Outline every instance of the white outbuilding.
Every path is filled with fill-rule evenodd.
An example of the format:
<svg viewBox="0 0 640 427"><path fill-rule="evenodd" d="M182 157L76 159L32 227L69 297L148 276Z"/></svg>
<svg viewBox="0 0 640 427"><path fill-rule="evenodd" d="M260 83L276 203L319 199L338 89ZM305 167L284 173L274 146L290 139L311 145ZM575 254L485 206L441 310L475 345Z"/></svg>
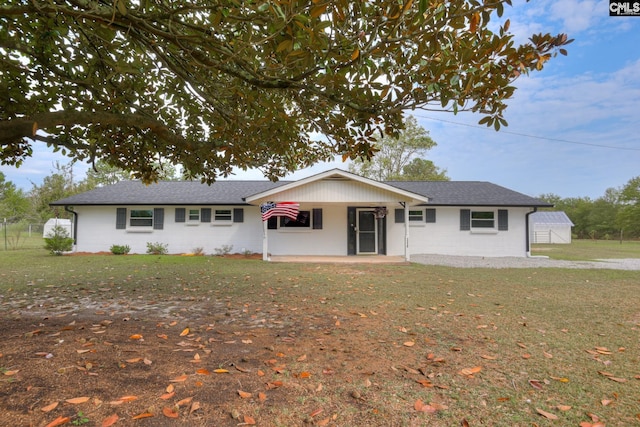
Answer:
<svg viewBox="0 0 640 427"><path fill-rule="evenodd" d="M530 229L532 234L531 239L531 243L554 244L571 244L571 229L574 224L563 211L541 211L530 214Z"/></svg>
<svg viewBox="0 0 640 427"><path fill-rule="evenodd" d="M43 238L49 237L50 234L53 233L53 229L58 225L68 232L68 236L72 236L72 225L70 219L50 218L45 224L43 230Z"/></svg>

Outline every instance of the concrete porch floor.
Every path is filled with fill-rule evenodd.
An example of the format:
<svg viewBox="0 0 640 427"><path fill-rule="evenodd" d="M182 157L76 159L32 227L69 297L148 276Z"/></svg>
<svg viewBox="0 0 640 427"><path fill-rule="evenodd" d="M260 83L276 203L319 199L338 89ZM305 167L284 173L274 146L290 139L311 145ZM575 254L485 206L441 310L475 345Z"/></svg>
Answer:
<svg viewBox="0 0 640 427"><path fill-rule="evenodd" d="M400 256L368 255L364 255L360 256L271 256L269 261L274 262L309 263L341 263L364 264L394 264L407 263L404 257Z"/></svg>

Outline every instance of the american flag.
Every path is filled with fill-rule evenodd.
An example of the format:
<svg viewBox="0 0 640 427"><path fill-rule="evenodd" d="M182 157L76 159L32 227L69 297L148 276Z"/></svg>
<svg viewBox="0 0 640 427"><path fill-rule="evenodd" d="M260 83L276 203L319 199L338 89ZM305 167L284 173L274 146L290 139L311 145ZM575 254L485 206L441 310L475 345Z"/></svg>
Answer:
<svg viewBox="0 0 640 427"><path fill-rule="evenodd" d="M290 218L294 220L296 219L299 211L299 203L293 202L284 202L276 203L272 202L263 203L260 207L262 216L262 221L266 221L273 216L285 216Z"/></svg>

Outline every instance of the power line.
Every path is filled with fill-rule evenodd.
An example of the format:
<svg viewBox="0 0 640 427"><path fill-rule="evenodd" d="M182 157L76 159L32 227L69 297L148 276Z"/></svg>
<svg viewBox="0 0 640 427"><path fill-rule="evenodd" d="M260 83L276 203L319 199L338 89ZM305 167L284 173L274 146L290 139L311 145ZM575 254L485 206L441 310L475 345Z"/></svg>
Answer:
<svg viewBox="0 0 640 427"><path fill-rule="evenodd" d="M563 139L553 138L527 134L504 130L498 131L505 134L536 139L551 141L594 147L630 151L640 151L640 148L623 147L615 146L574 141ZM416 117L451 124L486 130L493 130L493 128L482 126L463 123L423 116L414 114Z"/></svg>

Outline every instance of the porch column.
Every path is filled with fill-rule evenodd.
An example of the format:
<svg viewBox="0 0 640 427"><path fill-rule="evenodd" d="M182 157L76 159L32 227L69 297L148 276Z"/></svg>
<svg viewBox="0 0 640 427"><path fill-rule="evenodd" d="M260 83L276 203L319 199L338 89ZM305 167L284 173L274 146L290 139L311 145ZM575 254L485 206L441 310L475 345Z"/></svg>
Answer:
<svg viewBox="0 0 640 427"><path fill-rule="evenodd" d="M408 209L407 204L406 202L401 202L402 205L404 209L404 224L405 228L404 249L404 253L405 261L409 262L410 260L409 245L409 213Z"/></svg>
<svg viewBox="0 0 640 427"><path fill-rule="evenodd" d="M263 227L263 249L262 247L263 254L263 258L262 256L263 261L269 261L268 250L268 221L262 221Z"/></svg>

